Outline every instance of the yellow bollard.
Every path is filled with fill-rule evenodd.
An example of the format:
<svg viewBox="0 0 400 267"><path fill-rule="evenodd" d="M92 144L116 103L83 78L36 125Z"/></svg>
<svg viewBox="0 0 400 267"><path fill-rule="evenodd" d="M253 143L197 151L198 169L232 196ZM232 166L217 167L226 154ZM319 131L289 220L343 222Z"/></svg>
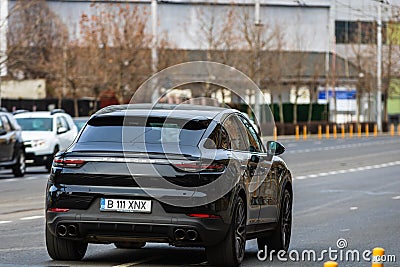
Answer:
<svg viewBox="0 0 400 267"><path fill-rule="evenodd" d="M357 125L358 133L358 134L359 139L362 135L362 125L360 124Z"/></svg>
<svg viewBox="0 0 400 267"><path fill-rule="evenodd" d="M337 263L333 261L329 261L324 263L324 267L338 267L338 263Z"/></svg>
<svg viewBox="0 0 400 267"><path fill-rule="evenodd" d="M303 140L307 140L307 127L305 124L303 127Z"/></svg>
<svg viewBox="0 0 400 267"><path fill-rule="evenodd" d="M400 124L398 124L397 129L398 136L400 136Z"/></svg>
<svg viewBox="0 0 400 267"><path fill-rule="evenodd" d="M322 126L320 125L318 125L318 139L322 139Z"/></svg>
<svg viewBox="0 0 400 267"><path fill-rule="evenodd" d="M296 140L299 140L300 139L299 134L299 127L297 124L295 127L295 136Z"/></svg>
<svg viewBox="0 0 400 267"><path fill-rule="evenodd" d="M337 124L333 125L333 135L334 139L337 139L337 125L335 125Z"/></svg>
<svg viewBox="0 0 400 267"><path fill-rule="evenodd" d="M372 267L382 267L384 266L381 258L384 255L385 251L383 248L377 247L373 249L372 254L373 255L372 262Z"/></svg>
<svg viewBox="0 0 400 267"><path fill-rule="evenodd" d="M366 137L369 137L369 124L366 124L365 129L365 133Z"/></svg>
<svg viewBox="0 0 400 267"><path fill-rule="evenodd" d="M344 139L345 137L345 126L343 123L342 125L341 128L342 126L341 131L341 138Z"/></svg>
<svg viewBox="0 0 400 267"><path fill-rule="evenodd" d="M274 137L274 141L277 141L278 137L277 139L277 128L275 125L273 133Z"/></svg>
<svg viewBox="0 0 400 267"><path fill-rule="evenodd" d="M349 127L349 137L352 138L353 138L353 124L350 124Z"/></svg>
<svg viewBox="0 0 400 267"><path fill-rule="evenodd" d="M377 137L378 133L377 123L376 125L375 123L374 128L374 137Z"/></svg>
<svg viewBox="0 0 400 267"><path fill-rule="evenodd" d="M391 124L390 127L390 135L393 136L394 136L394 131L395 129L394 124Z"/></svg>
<svg viewBox="0 0 400 267"><path fill-rule="evenodd" d="M326 139L330 139L330 130L329 125L326 125Z"/></svg>

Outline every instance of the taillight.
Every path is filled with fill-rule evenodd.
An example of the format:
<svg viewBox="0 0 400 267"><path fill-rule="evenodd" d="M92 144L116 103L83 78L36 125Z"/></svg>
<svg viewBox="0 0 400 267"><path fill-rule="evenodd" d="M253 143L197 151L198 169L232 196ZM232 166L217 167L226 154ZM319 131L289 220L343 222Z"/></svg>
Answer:
<svg viewBox="0 0 400 267"><path fill-rule="evenodd" d="M86 161L79 159L64 159L56 158L55 160L54 158L53 164L54 166L61 167L74 168L78 168L82 166L86 163Z"/></svg>
<svg viewBox="0 0 400 267"><path fill-rule="evenodd" d="M190 217L201 218L211 218L216 219L221 218L220 216L211 214L194 213L193 213L192 214L188 214L186 215Z"/></svg>
<svg viewBox="0 0 400 267"><path fill-rule="evenodd" d="M220 163L208 163L195 162L191 163L177 163L173 165L180 170L190 172L220 172L224 170L225 169L225 165Z"/></svg>

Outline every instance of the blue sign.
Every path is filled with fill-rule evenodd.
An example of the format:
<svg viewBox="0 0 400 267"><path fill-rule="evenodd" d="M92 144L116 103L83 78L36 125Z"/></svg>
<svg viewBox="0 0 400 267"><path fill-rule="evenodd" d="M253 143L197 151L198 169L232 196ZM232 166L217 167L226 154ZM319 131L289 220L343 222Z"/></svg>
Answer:
<svg viewBox="0 0 400 267"><path fill-rule="evenodd" d="M329 90L328 93L328 97L330 98L334 98L334 94L336 95L336 99L347 100L355 100L356 98L356 90L335 90L334 92L331 90ZM326 100L326 91L322 90L320 92L319 90L318 99L321 100Z"/></svg>

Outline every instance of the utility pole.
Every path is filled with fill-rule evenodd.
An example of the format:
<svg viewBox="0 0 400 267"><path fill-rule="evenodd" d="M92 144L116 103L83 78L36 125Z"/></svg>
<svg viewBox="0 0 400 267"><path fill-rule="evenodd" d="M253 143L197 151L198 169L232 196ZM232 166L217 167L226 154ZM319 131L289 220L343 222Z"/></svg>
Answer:
<svg viewBox="0 0 400 267"><path fill-rule="evenodd" d="M259 90L256 90L255 95L255 100L254 111L256 120L260 125L261 121L261 109L260 105L261 95L261 81L260 77L261 61L260 57L261 43L260 45L261 39L261 30L263 25L262 25L260 17L260 0L255 0L255 25L257 32L257 42L256 46L257 52L256 72L255 72L257 83L258 88L259 86Z"/></svg>
<svg viewBox="0 0 400 267"><path fill-rule="evenodd" d="M6 53L7 49L7 42L8 20L8 0L0 0L0 108L2 104L1 101L1 78L7 75L7 67L6 63L7 59Z"/></svg>
<svg viewBox="0 0 400 267"><path fill-rule="evenodd" d="M151 18L152 34L151 55L151 66L152 72L154 75L157 71L158 67L157 68L158 63L157 44L158 35L157 32L157 0L151 0ZM158 100L160 96L159 88L157 86L157 82L154 82L152 88L154 90L151 97L151 102L155 104Z"/></svg>
<svg viewBox="0 0 400 267"><path fill-rule="evenodd" d="M157 48L157 4L157 0L151 0L151 11L152 31L152 45L151 49L152 65L152 70L153 74L157 72L158 59Z"/></svg>
<svg viewBox="0 0 400 267"><path fill-rule="evenodd" d="M376 121L379 133L380 132L382 132L382 100L381 102L382 94L382 76L381 78L382 72L382 17L381 19L382 13L382 9L381 4L382 6L382 0L378 1L378 8L377 29L377 74L376 72L377 78L377 84L376 105L377 112L376 117Z"/></svg>

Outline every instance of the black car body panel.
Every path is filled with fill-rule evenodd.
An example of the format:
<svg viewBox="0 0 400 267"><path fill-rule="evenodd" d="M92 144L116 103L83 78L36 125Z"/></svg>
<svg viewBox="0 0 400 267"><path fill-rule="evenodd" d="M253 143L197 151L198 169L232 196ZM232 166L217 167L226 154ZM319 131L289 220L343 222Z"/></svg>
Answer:
<svg viewBox="0 0 400 267"><path fill-rule="evenodd" d="M234 117L235 122L243 119L238 111L230 109L201 107L188 105L180 108L172 105L150 111L149 106L141 105L133 107L121 106L106 108L93 115L74 143L65 151L56 155L47 185L46 208L46 225L53 236L93 243L105 243L125 241L140 242L163 242L178 246L213 246L219 243L225 238L232 222L234 208L238 198L242 198L246 205L246 227L248 240L275 228L278 221L280 200L284 188L291 188L291 175L282 159L268 153L259 139L253 141L248 150L240 150L227 147L220 135L226 134L224 122ZM152 122L167 117L187 121L184 127L188 127L188 133L180 133L184 142L174 145L157 143L159 133L151 133L154 128L144 131L149 137L150 142L144 142L136 135L131 143L124 142L120 136L121 119L126 116L148 116ZM128 212L100 211L102 199L151 200L151 212ZM205 186L219 179L227 179L226 185L231 188L217 199L206 202L211 193ZM203 147L209 147L208 140L216 140L212 145L213 157L205 159ZM213 167L199 170L189 170L207 159ZM156 186L160 180L180 187L176 189ZM59 226L76 229L72 233L59 231ZM258 179L264 181L254 190L249 190ZM170 200L177 200L183 205L172 205ZM187 233L182 237L177 235L177 229ZM186 126L191 123L200 123L202 126ZM238 138L243 138L244 132L238 132ZM101 133L95 132L102 127L106 129ZM201 205L191 205L191 203L206 203ZM107 130L116 135L111 137ZM169 111L175 107L174 113Z"/></svg>

